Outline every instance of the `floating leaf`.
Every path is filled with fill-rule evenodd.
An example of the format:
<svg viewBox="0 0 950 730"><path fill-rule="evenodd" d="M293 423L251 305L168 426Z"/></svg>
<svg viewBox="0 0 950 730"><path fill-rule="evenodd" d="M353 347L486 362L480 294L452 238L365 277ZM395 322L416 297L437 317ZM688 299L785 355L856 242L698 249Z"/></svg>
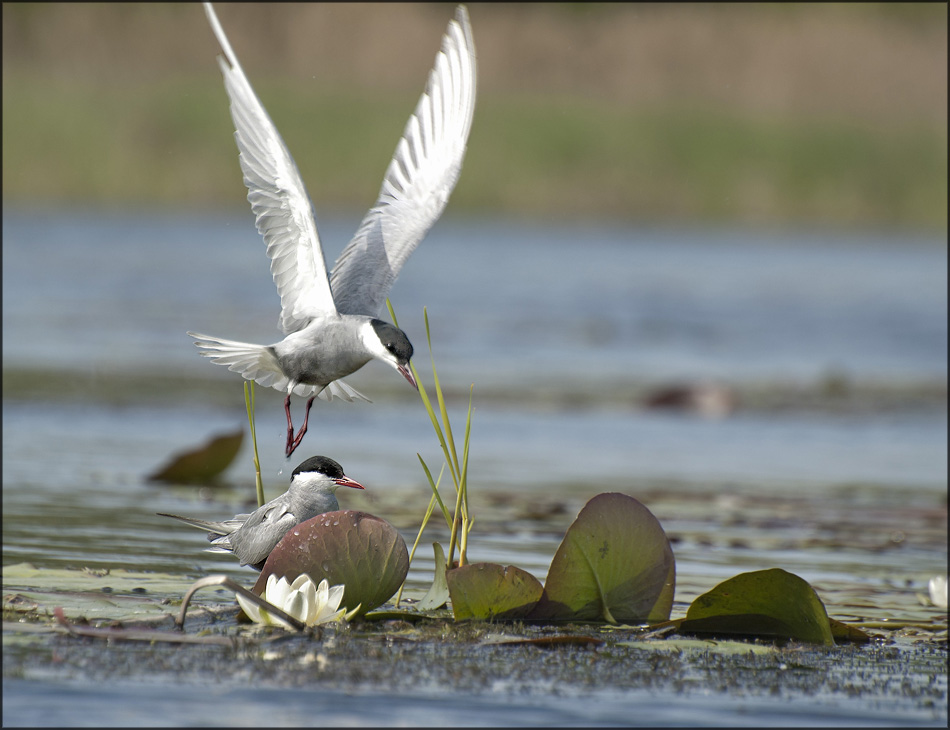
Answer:
<svg viewBox="0 0 950 730"><path fill-rule="evenodd" d="M433 543L435 567L433 582L425 596L417 603L416 608L421 611L434 610L444 605L449 598L449 591L446 579L446 559L444 551L440 543Z"/></svg>
<svg viewBox="0 0 950 730"><path fill-rule="evenodd" d="M244 433L242 429L233 433L214 437L207 443L196 449L182 452L173 455L169 462L146 477L148 481L157 481L180 484L207 483L218 477L233 461L240 449Z"/></svg>
<svg viewBox="0 0 950 730"><path fill-rule="evenodd" d="M740 574L723 582L694 600L680 626L681 631L692 634L739 635L798 640L832 646L834 642L830 623L824 606L812 587L800 577L778 568Z"/></svg>
<svg viewBox="0 0 950 730"><path fill-rule="evenodd" d="M672 638L659 640L633 640L616 642L616 646L624 646L652 651L661 651L698 653L722 655L762 655L775 653L776 649L772 646L735 641L720 641L693 639L680 639Z"/></svg>
<svg viewBox="0 0 950 730"><path fill-rule="evenodd" d="M2 567L3 597L4 609L28 615L44 615L61 606L66 617L73 619L146 622L172 618L176 610L168 605L168 598L178 598L190 583L180 576L157 573L128 571L123 569L108 570L37 568L27 562Z"/></svg>
<svg viewBox="0 0 950 730"><path fill-rule="evenodd" d="M870 635L858 628L837 620L829 618L833 637L836 643L849 642L859 644L869 643L872 640Z"/></svg>
<svg viewBox="0 0 950 730"><path fill-rule="evenodd" d="M345 585L343 604L349 611L360 607L359 616L386 602L398 589L405 579L409 566L407 545L398 531L387 521L362 511L340 510L321 514L300 524L288 531L268 557L253 591L260 596L269 574L273 573L290 581L305 572L317 584L325 577L331 585Z"/></svg>
<svg viewBox="0 0 950 730"><path fill-rule="evenodd" d="M520 568L489 563L477 563L463 566L447 571L446 576L455 620L474 619L511 619L524 618L534 607L542 594L542 585L535 577Z"/></svg>
<svg viewBox="0 0 950 730"><path fill-rule="evenodd" d="M636 499L620 493L605 493L596 496L587 503L567 532L553 559L541 599L529 618L542 619L596 620L610 622L658 622L669 618L675 582L675 561L666 535L653 514Z"/></svg>
<svg viewBox="0 0 950 730"><path fill-rule="evenodd" d="M481 645L488 646L533 646L546 649L558 648L564 646L599 646L605 644L604 640L588 636L546 636L548 637L499 639L483 641Z"/></svg>

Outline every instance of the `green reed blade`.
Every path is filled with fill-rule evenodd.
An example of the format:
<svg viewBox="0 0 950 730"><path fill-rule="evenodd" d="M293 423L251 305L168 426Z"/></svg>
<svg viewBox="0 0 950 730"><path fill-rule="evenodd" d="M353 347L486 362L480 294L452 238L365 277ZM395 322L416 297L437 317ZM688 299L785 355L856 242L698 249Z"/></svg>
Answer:
<svg viewBox="0 0 950 730"><path fill-rule="evenodd" d="M244 381L244 394L253 448L253 459L255 467L257 500L260 508L264 503L264 496L256 436L255 419L255 402L254 381Z"/></svg>
<svg viewBox="0 0 950 730"><path fill-rule="evenodd" d="M453 480L458 490L461 476L459 468L459 462L443 394L437 374L431 342L431 335L427 311L424 306L424 319L432 369L434 385L439 405L440 412L445 430L446 440L451 449L451 460L447 449L443 445Z"/></svg>
<svg viewBox="0 0 950 730"><path fill-rule="evenodd" d="M429 469L421 455L417 453L417 456L424 470L433 493L433 497L437 500L446 522L448 528L451 529L452 519L441 497L438 487L445 469L444 463L438 481L433 480Z"/></svg>

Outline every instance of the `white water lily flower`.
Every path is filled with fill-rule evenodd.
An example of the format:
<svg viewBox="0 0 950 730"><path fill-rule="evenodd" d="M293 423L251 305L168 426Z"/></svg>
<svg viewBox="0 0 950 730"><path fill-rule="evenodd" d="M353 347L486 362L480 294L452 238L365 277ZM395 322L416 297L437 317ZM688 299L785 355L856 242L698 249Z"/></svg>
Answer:
<svg viewBox="0 0 950 730"><path fill-rule="evenodd" d="M359 607L348 613L345 608L338 608L344 593L344 585L330 587L326 579L321 580L319 586L315 586L309 575L302 574L289 584L285 577L278 578L272 574L268 577L262 598L308 626L315 626L333 621L348 620L358 611ZM241 595L236 593L236 600L250 619L259 624L288 627L285 622Z"/></svg>
<svg viewBox="0 0 950 730"><path fill-rule="evenodd" d="M948 608L948 580L946 576L937 576L930 579L928 586L930 599L933 604L940 608Z"/></svg>

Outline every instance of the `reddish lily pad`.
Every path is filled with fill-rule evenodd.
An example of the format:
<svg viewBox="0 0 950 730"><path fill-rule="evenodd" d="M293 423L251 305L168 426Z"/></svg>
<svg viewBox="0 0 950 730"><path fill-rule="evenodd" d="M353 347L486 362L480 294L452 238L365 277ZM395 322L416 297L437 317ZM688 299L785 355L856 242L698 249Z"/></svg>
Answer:
<svg viewBox="0 0 950 730"><path fill-rule="evenodd" d="M342 605L351 611L360 605L359 616L381 605L393 596L405 579L409 568L408 551L404 539L389 522L362 511L340 510L319 515L292 528L269 555L253 591L260 595L270 574L292 581L301 574L307 574L317 584L325 577L331 585L345 585Z"/></svg>
<svg viewBox="0 0 950 730"><path fill-rule="evenodd" d="M524 618L535 606L542 594L542 585L532 574L514 566L503 566L492 563L477 563L463 566L447 571L446 576L455 620L476 619L486 620Z"/></svg>
<svg viewBox="0 0 950 730"><path fill-rule="evenodd" d="M680 626L680 631L692 634L737 635L796 640L832 646L834 642L831 625L823 604L811 585L798 576L781 569L776 568L739 574L723 582L694 600Z"/></svg>
<svg viewBox="0 0 950 730"><path fill-rule="evenodd" d="M147 476L147 481L157 481L176 484L200 484L212 482L231 464L241 447L244 433L242 429L232 433L213 437L210 441L195 449L185 451L174 454L166 464Z"/></svg>
<svg viewBox="0 0 950 730"><path fill-rule="evenodd" d="M596 496L587 503L567 532L553 559L540 601L528 618L552 620L589 620L610 622L659 622L669 618L675 584L675 562L668 539L654 515L636 499L620 493L605 493Z"/></svg>

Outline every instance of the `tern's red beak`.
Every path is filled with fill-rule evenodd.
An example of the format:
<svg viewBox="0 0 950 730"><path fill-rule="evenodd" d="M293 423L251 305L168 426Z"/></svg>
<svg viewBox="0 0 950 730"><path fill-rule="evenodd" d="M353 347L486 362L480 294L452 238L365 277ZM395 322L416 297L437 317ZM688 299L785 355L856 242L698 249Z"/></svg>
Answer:
<svg viewBox="0 0 950 730"><path fill-rule="evenodd" d="M397 367L398 370L409 383L418 391L418 386L416 381L410 369L407 366L399 365Z"/></svg>
<svg viewBox="0 0 950 730"><path fill-rule="evenodd" d="M365 487L355 480L345 476L333 480L339 486L344 487L348 487L360 489L365 489Z"/></svg>

